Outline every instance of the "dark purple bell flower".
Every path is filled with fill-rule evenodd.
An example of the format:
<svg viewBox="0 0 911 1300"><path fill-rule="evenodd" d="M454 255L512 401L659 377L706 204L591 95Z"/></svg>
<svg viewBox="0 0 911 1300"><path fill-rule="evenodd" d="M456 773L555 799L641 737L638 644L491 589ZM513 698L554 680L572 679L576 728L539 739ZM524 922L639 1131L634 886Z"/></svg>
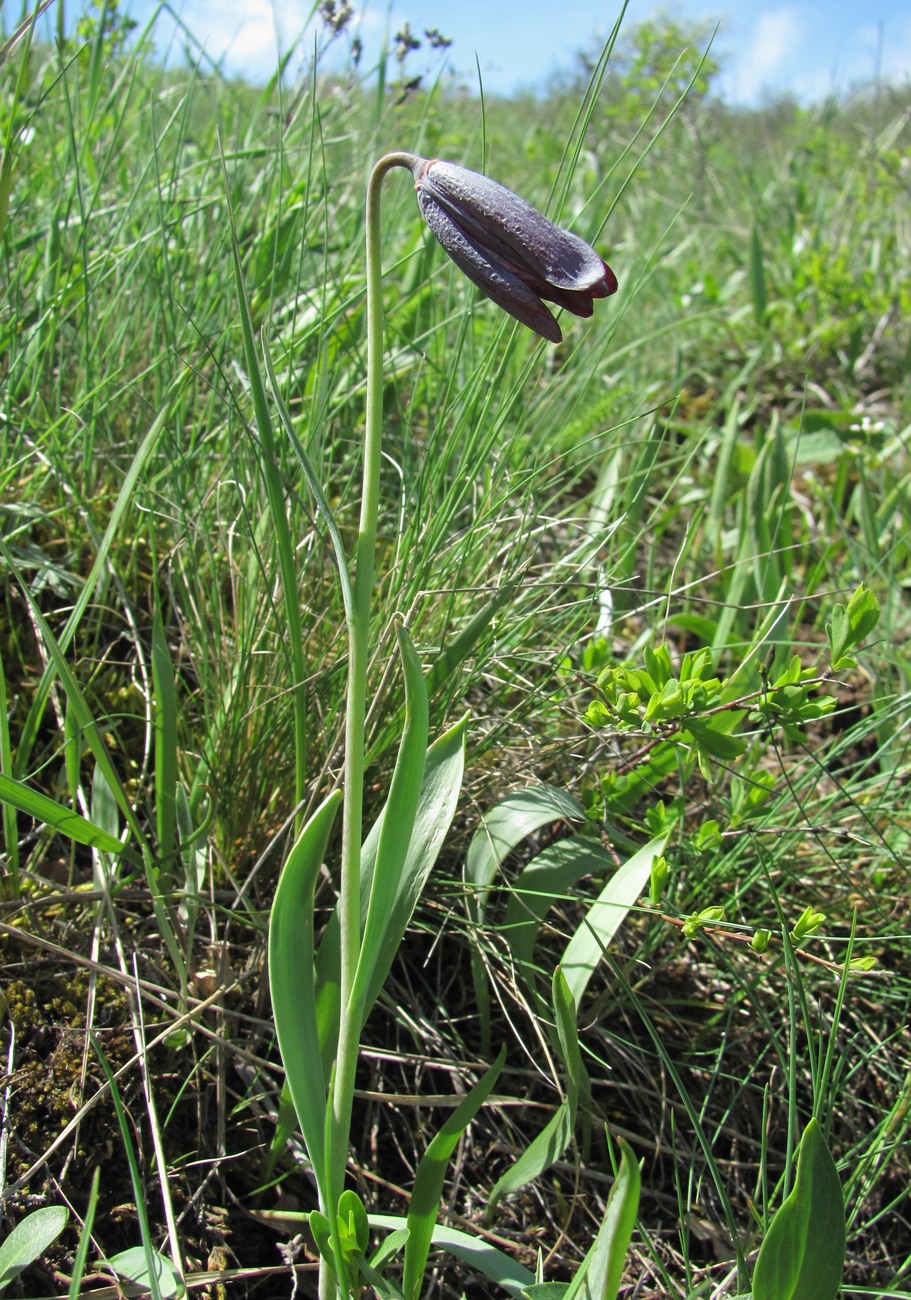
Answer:
<svg viewBox="0 0 911 1300"><path fill-rule="evenodd" d="M619 284L613 272L584 240L553 223L512 191L483 175L456 164L412 157L408 164L413 174L420 208L429 227L456 265L495 303L538 334L557 344L562 338L560 327L542 300L546 300L583 318L592 316L594 299L615 294Z"/></svg>

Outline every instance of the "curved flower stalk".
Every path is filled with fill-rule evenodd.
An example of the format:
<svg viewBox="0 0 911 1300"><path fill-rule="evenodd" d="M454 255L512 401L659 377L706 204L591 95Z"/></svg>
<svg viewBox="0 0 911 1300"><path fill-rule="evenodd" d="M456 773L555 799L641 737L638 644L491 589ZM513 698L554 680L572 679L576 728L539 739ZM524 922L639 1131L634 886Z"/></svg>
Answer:
<svg viewBox="0 0 911 1300"><path fill-rule="evenodd" d="M316 952L312 921L313 892L339 802L333 792L304 827L287 861L272 908L269 943L273 1012L289 1088L319 1188L320 1209L310 1217L321 1255L320 1292L322 1300L358 1293L371 1268L364 1259L366 1211L344 1187L360 1036L455 811L462 775L464 726L462 722L427 749L427 695L421 664L404 628L398 630L406 687L406 720L386 807L366 842L362 836L368 648L379 503L383 388L383 326L380 242L380 191L386 172L397 166L411 170L424 219L455 263L484 293L515 318L554 343L563 336L545 301L581 316L592 316L594 300L615 293L618 280L596 252L579 237L557 226L508 189L465 167L395 152L377 162L368 184L366 221L367 389L360 520L351 574L342 573L349 647L339 906ZM416 1253L437 1217L433 1207L424 1235L414 1230L406 1247L406 1274L424 1271ZM303 448L296 446L322 511L334 527ZM479 1106L495 1073L476 1095ZM336 530L337 549L342 570L345 559ZM362 916L362 884L367 908Z"/></svg>

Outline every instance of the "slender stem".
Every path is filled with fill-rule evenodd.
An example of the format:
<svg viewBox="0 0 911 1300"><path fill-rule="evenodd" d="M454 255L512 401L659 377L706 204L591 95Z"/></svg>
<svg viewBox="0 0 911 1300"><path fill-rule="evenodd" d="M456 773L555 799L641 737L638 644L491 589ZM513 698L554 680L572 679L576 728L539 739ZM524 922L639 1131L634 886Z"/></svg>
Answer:
<svg viewBox="0 0 911 1300"><path fill-rule="evenodd" d="M380 243L380 195L383 178L393 166L411 168L416 161L409 153L391 153L380 160L373 169L367 189L366 236L367 388L361 513L354 563L354 601L348 619L349 656L346 717L343 828L339 914L341 942L341 1008L336 1066L330 1086L327 1155L333 1204L323 1209L334 1223L336 1203L344 1187L361 1019L350 998L361 945L360 889L368 645L378 510L382 437L384 340Z"/></svg>

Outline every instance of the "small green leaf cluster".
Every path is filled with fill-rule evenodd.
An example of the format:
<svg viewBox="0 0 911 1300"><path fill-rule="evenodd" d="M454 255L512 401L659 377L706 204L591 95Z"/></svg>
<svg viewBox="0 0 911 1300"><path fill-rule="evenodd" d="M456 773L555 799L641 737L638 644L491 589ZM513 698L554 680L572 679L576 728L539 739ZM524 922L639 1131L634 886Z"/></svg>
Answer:
<svg viewBox="0 0 911 1300"><path fill-rule="evenodd" d="M799 656L793 655L786 669L761 693L756 706L749 714L750 723L779 726L791 741L801 739L806 725L830 714L837 705L834 696L815 694L821 680L815 668L803 666Z"/></svg>
<svg viewBox="0 0 911 1300"><path fill-rule="evenodd" d="M833 608L831 622L826 624L826 632L830 649L832 670L837 672L858 666L853 652L875 627L879 619L880 609L876 596L862 583L855 591L846 606L837 603Z"/></svg>

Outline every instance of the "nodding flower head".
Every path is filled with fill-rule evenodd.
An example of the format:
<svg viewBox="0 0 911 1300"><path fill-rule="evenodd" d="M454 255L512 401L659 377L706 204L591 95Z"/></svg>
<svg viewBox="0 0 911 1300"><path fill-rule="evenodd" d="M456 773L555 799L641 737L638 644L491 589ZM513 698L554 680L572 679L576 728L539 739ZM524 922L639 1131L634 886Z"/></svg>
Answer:
<svg viewBox="0 0 911 1300"><path fill-rule="evenodd" d="M543 299L584 318L593 315L593 300L614 294L619 286L615 275L590 245L574 234L554 224L519 196L487 177L456 164L407 156L414 179L419 205L429 227L458 268L496 304L536 332L555 344L563 339L560 328Z"/></svg>

